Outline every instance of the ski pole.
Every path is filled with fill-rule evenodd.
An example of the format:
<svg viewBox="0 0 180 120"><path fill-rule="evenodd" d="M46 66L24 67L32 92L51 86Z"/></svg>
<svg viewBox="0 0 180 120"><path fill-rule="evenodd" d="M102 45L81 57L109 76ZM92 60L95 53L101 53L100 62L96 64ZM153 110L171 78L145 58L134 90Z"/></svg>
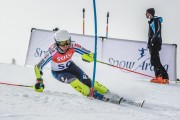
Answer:
<svg viewBox="0 0 180 120"><path fill-rule="evenodd" d="M138 72L124 68L117 66L112 65L108 63L97 60L97 62L111 66L117 68L127 71L135 73L141 75L146 76L151 78L155 78L156 77L152 76Z"/></svg>
<svg viewBox="0 0 180 120"><path fill-rule="evenodd" d="M34 88L33 87L33 86L26 85L14 84L2 82L0 82L0 84L2 84L14 86L15 86L28 87Z"/></svg>

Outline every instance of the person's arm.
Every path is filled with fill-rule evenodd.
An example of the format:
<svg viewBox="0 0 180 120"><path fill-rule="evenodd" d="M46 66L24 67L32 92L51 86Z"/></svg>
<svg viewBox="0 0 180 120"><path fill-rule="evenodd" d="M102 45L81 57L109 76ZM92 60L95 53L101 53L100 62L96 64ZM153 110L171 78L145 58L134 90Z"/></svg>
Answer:
<svg viewBox="0 0 180 120"><path fill-rule="evenodd" d="M43 73L42 70L45 65L49 63L48 62L52 59L51 50L50 48L44 56L42 60L41 58L41 60L36 66L35 64L35 69L34 67L36 76L37 79L42 77Z"/></svg>
<svg viewBox="0 0 180 120"><path fill-rule="evenodd" d="M44 86L42 77L43 73L42 70L45 65L52 59L51 50L50 48L47 53L45 55L43 59L36 65L35 65L34 69L36 77L36 82L34 87L35 91L39 92L43 92L43 90L45 86Z"/></svg>
<svg viewBox="0 0 180 120"><path fill-rule="evenodd" d="M154 29L153 30L154 34L151 39L151 43L154 44L155 44L157 39L160 34L161 28L161 24L159 20L155 20L154 23Z"/></svg>
<svg viewBox="0 0 180 120"><path fill-rule="evenodd" d="M83 47L79 44L75 43L72 43L72 47L76 50L74 51L82 55L83 54L90 54L92 52L88 50Z"/></svg>
<svg viewBox="0 0 180 120"><path fill-rule="evenodd" d="M86 49L80 45L76 43L73 43L72 46L74 47L75 51L76 52L82 55L83 56L81 56L83 61L90 62L94 61L94 53L90 53L92 52Z"/></svg>

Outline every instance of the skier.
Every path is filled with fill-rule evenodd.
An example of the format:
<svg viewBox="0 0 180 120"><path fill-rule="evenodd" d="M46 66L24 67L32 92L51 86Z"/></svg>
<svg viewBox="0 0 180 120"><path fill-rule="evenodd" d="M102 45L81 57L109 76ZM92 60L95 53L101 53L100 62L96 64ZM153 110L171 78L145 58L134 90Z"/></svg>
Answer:
<svg viewBox="0 0 180 120"><path fill-rule="evenodd" d="M150 20L149 23L148 43L148 47L150 54L150 61L152 66L154 66L155 77L157 78L151 80L150 82L158 83L163 84L169 84L169 79L168 74L164 67L162 65L160 60L159 51L161 50L162 42L161 31L161 27L162 17L153 16L155 15L155 11L154 8L150 8L146 10L146 18Z"/></svg>
<svg viewBox="0 0 180 120"><path fill-rule="evenodd" d="M48 51L45 55L43 59L36 65L35 66L35 73L37 81L34 88L36 92L43 92L44 86L42 77L43 73L42 71L44 66L50 61L51 61L51 71L54 78L61 82L70 84L75 90L79 92L85 96L89 96L90 95L90 91L92 87L92 82L91 80L85 72L74 63L71 59L75 51L76 52L82 55L82 59L85 61L90 62L94 61L93 54L88 50L87 50L80 45L76 43L71 41L71 37L69 33L65 30L58 30L57 32L56 30L54 37L55 43L49 47ZM94 98L96 98L102 100L119 101L121 98L117 95L110 92L105 86L100 83L96 81L94 87L95 90L94 94Z"/></svg>

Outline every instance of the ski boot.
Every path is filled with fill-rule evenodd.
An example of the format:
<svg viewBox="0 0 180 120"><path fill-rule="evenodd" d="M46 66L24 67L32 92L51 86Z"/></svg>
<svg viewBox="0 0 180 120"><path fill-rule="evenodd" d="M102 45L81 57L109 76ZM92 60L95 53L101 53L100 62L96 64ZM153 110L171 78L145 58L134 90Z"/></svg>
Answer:
<svg viewBox="0 0 180 120"><path fill-rule="evenodd" d="M104 94L103 93L103 97L102 100L105 101L113 103L120 104L120 102L124 99L118 95L113 93L109 91L107 92Z"/></svg>
<svg viewBox="0 0 180 120"><path fill-rule="evenodd" d="M162 84L169 84L169 80L168 79L164 79L161 77L157 77L151 80L150 81L150 82Z"/></svg>

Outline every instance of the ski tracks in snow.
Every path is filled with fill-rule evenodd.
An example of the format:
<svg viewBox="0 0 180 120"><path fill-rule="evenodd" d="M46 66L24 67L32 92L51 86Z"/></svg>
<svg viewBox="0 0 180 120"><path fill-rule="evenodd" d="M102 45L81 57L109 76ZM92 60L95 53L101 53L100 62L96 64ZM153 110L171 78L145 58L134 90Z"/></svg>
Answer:
<svg viewBox="0 0 180 120"><path fill-rule="evenodd" d="M149 120L180 120L180 97L179 93L180 89L179 84L170 83L170 85L161 85L138 80L136 86L143 90L145 87L145 91L142 91L144 96L138 95L146 100L143 108L141 108L130 105L125 104L117 105L93 99L93 100L87 98L79 94L75 94L69 90L70 88L65 89L63 86L69 86L65 84L57 84L57 86L51 81L47 81L46 88L43 93L36 92L31 88L17 87L19 86L0 85L0 120L41 120L39 119L48 120L55 120L59 119L68 120L78 120L82 119L91 120ZM0 81L3 82L17 83L22 84L22 83L27 84L34 82L25 81L29 78L32 79L33 69L10 65L0 64ZM7 72L13 72L14 77L9 77L9 73L8 75ZM56 89L52 90L54 87L58 87L58 92ZM134 85L136 80L133 80ZM108 69L107 67L102 69ZM21 81L20 78L24 78ZM48 80L48 78L45 79Z"/></svg>

